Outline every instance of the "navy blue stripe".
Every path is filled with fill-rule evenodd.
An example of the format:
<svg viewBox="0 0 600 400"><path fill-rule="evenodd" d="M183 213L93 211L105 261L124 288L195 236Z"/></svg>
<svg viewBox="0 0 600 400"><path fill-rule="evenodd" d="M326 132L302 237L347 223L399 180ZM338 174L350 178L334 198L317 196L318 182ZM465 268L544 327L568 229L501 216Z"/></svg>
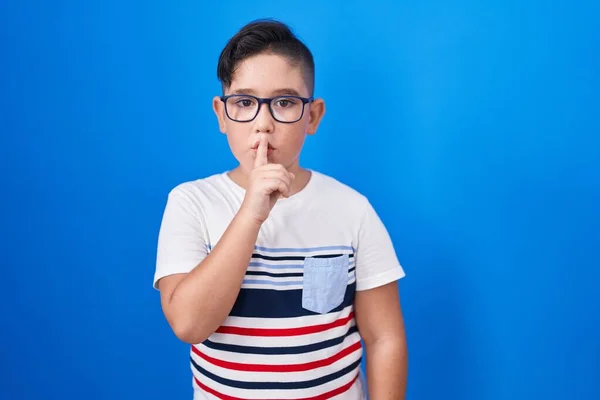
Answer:
<svg viewBox="0 0 600 400"><path fill-rule="evenodd" d="M266 276L273 277L277 278L277 277L281 278L288 277L303 277L303 273L302 272L298 273L274 273L262 271L247 271L245 276ZM353 267L349 268L348 273L353 272L355 269L354 265Z"/></svg>
<svg viewBox="0 0 600 400"><path fill-rule="evenodd" d="M320 378L307 381L293 382L248 382L232 380L220 377L202 368L190 357L193 367L201 374L214 381L226 386L240 389L259 390L287 390L311 388L325 384L341 377L351 372L360 366L361 362L361 358L349 366L329 375Z"/></svg>
<svg viewBox="0 0 600 400"><path fill-rule="evenodd" d="M282 318L306 316L319 314L302 308L302 289L288 290L254 289L241 288L236 301L229 315L239 317L266 318ZM355 295L356 283L355 281L347 285L345 297L341 305L330 312L332 313L338 312L346 307L353 304Z"/></svg>
<svg viewBox="0 0 600 400"><path fill-rule="evenodd" d="M289 347L255 347L235 345L213 342L209 340L204 341L203 345L214 350L247 354L272 355L278 355L301 354L312 352L340 345L347 337L356 332L358 332L358 328L355 324L343 335L332 339L308 345Z"/></svg>
<svg viewBox="0 0 600 400"><path fill-rule="evenodd" d="M245 276L266 276L273 277L277 278L277 277L281 278L288 277L303 277L303 273L302 272L298 273L273 273L262 271L247 271Z"/></svg>
<svg viewBox="0 0 600 400"><path fill-rule="evenodd" d="M257 253L252 254L252 258L255 258L276 261L294 261L303 260L308 257L319 258L329 258L340 257L346 254L321 254L317 255L297 256L275 256L265 255ZM349 258L353 258L355 254L348 254Z"/></svg>

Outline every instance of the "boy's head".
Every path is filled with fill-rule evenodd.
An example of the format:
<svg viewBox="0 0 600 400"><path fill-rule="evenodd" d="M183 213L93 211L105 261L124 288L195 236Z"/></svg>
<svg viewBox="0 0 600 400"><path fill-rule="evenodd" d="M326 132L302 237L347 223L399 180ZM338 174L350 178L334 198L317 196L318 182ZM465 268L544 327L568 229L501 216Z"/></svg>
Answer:
<svg viewBox="0 0 600 400"><path fill-rule="evenodd" d="M255 148L261 135L265 135L269 143L269 162L280 163L291 170L297 169L299 156L306 134L314 134L324 113L324 102L320 99L313 99L314 85L314 63L312 53L291 31L285 24L275 21L264 20L251 22L233 36L222 51L218 61L217 74L222 86L223 96L216 96L213 101L213 107L218 119L221 132L226 133L233 153L239 162L244 172L248 173L254 164ZM261 99L272 99L267 102Z"/></svg>

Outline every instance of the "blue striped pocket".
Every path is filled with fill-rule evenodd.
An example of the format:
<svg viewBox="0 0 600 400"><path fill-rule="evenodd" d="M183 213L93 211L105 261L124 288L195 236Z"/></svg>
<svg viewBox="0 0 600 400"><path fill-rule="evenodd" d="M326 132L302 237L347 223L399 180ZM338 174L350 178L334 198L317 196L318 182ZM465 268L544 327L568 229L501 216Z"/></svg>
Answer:
<svg viewBox="0 0 600 400"><path fill-rule="evenodd" d="M344 300L348 279L349 256L345 253L344 255L330 258L323 258L307 257L304 261L303 280L302 303L303 308L313 312L323 314L329 312L339 306Z"/></svg>

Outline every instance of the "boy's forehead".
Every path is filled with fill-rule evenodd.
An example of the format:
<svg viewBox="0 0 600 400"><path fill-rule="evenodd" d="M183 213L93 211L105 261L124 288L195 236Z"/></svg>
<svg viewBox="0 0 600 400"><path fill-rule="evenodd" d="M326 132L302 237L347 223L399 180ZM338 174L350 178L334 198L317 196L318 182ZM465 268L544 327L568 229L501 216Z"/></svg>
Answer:
<svg viewBox="0 0 600 400"><path fill-rule="evenodd" d="M299 65L293 65L285 58L277 55L265 54L261 54L242 61L237 67L232 77L232 82L228 91L231 93L240 93L251 94L259 96L270 96L282 94L293 94L301 96L309 96L302 69Z"/></svg>

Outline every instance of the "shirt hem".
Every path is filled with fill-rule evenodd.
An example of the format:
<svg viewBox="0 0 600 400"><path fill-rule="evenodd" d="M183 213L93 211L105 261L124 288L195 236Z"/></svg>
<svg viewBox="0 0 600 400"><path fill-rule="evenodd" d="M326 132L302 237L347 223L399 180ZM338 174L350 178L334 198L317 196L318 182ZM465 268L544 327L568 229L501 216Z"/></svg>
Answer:
<svg viewBox="0 0 600 400"><path fill-rule="evenodd" d="M356 285L356 291L362 291L371 289L379 287L384 285L398 280L402 278L406 275L404 271L400 265L395 268L370 278L362 280L357 280Z"/></svg>

